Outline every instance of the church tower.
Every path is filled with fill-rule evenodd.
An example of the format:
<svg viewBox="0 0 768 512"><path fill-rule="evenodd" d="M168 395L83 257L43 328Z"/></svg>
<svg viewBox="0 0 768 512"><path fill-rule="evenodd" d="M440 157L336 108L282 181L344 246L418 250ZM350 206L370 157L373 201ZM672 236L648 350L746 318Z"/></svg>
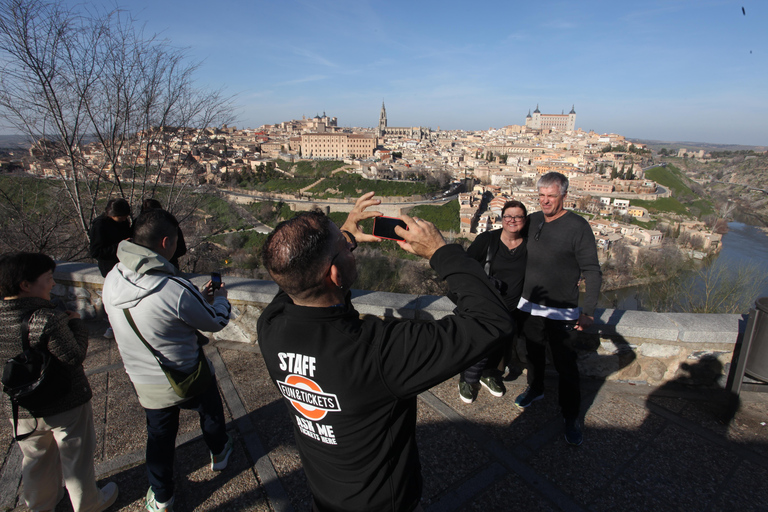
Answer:
<svg viewBox="0 0 768 512"><path fill-rule="evenodd" d="M385 106L383 101L378 125L377 134L378 137L384 137L386 132L387 124L387 120Z"/></svg>
<svg viewBox="0 0 768 512"><path fill-rule="evenodd" d="M572 108L568 116L568 121L567 125L566 130L573 131L577 128L575 128L576 122L576 118L575 105L572 105Z"/></svg>

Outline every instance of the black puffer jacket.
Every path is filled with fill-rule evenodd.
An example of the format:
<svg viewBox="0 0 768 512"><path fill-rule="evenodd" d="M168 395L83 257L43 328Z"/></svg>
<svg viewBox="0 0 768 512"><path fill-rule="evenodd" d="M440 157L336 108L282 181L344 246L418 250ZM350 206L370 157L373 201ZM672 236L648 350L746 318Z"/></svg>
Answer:
<svg viewBox="0 0 768 512"><path fill-rule="evenodd" d="M97 260L99 269L103 277L118 263L117 252L117 248L120 242L132 236L131 226L128 221L122 222L118 222L105 215L101 215L93 221L90 233L90 255Z"/></svg>

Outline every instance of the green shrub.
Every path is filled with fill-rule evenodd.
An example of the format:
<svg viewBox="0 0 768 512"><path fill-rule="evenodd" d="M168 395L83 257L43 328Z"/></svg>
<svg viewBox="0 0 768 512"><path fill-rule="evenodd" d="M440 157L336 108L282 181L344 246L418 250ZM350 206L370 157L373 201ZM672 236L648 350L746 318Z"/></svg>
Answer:
<svg viewBox="0 0 768 512"><path fill-rule="evenodd" d="M419 217L433 223L436 227L442 231L452 231L457 232L460 230L459 213L459 205L458 200L455 200L440 206L428 205L419 205L413 208L408 214L412 217Z"/></svg>

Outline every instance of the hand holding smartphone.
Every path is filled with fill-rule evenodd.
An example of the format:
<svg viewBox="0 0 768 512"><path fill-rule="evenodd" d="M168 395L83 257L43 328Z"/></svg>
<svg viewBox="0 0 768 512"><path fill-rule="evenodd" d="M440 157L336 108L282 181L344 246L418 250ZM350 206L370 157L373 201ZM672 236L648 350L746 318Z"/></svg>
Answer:
<svg viewBox="0 0 768 512"><path fill-rule="evenodd" d="M212 290L218 290L221 286L222 284L221 277L220 273L216 272L212 272L211 275Z"/></svg>
<svg viewBox="0 0 768 512"><path fill-rule="evenodd" d="M400 226L404 229L408 229L407 224L402 219L390 217L380 216L378 217L374 217L373 231L372 232L373 236L380 238L401 241L405 239L395 233L395 227Z"/></svg>

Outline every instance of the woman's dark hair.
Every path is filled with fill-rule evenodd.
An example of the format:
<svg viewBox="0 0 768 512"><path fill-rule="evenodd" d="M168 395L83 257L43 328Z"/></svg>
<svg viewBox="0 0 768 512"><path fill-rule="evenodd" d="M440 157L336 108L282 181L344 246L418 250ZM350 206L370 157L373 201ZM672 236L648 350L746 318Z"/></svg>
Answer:
<svg viewBox="0 0 768 512"><path fill-rule="evenodd" d="M144 213L146 211L153 209L162 209L161 203L157 200L153 198L145 198L142 203L140 213Z"/></svg>
<svg viewBox="0 0 768 512"><path fill-rule="evenodd" d="M527 217L527 210L525 206L522 202L515 200L511 200L506 202L503 206L502 211L502 215L503 217L505 211L509 208L513 208L514 207L519 208L523 210L523 215Z"/></svg>
<svg viewBox="0 0 768 512"><path fill-rule="evenodd" d="M123 198L115 198L109 200L106 206L105 211L105 215L108 217L114 217L131 216L131 208L129 203Z"/></svg>
<svg viewBox="0 0 768 512"><path fill-rule="evenodd" d="M8 253L0 256L0 296L7 297L17 296L21 291L20 285L23 281L34 282L43 274L49 270L53 271L56 266L55 262L47 255L40 253L17 252L13 253Z"/></svg>

